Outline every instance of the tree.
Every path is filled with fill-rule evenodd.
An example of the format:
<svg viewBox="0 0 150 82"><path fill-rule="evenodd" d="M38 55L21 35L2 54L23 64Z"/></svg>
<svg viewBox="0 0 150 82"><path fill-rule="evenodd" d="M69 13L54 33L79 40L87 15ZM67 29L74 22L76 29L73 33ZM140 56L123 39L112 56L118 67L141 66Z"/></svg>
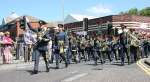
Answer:
<svg viewBox="0 0 150 82"><path fill-rule="evenodd" d="M128 12L120 12L119 15L124 15L128 14Z"/></svg>
<svg viewBox="0 0 150 82"><path fill-rule="evenodd" d="M129 15L138 15L138 9L136 8L131 8L128 12Z"/></svg>
<svg viewBox="0 0 150 82"><path fill-rule="evenodd" d="M140 11L140 15L145 16L150 16L150 7L147 7L141 10Z"/></svg>
<svg viewBox="0 0 150 82"><path fill-rule="evenodd" d="M124 12L120 12L119 15L124 15L125 13Z"/></svg>

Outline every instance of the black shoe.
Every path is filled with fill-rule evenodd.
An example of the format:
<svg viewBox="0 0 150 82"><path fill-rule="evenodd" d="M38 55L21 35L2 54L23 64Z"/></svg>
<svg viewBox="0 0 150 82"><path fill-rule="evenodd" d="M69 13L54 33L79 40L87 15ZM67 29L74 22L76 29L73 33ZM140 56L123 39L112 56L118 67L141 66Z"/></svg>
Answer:
<svg viewBox="0 0 150 82"><path fill-rule="evenodd" d="M124 66L124 63L121 63L121 66Z"/></svg>
<svg viewBox="0 0 150 82"><path fill-rule="evenodd" d="M49 68L48 69L47 67L46 72L49 72Z"/></svg>
<svg viewBox="0 0 150 82"><path fill-rule="evenodd" d="M52 64L54 62L50 60L49 63Z"/></svg>
<svg viewBox="0 0 150 82"><path fill-rule="evenodd" d="M35 70L31 73L34 74L38 74L38 72L39 71Z"/></svg>
<svg viewBox="0 0 150 82"><path fill-rule="evenodd" d="M54 68L57 69L59 69L59 67Z"/></svg>
<svg viewBox="0 0 150 82"><path fill-rule="evenodd" d="M68 66L68 64L66 62L65 65L66 69Z"/></svg>
<svg viewBox="0 0 150 82"><path fill-rule="evenodd" d="M94 66L97 66L99 64L95 63Z"/></svg>
<svg viewBox="0 0 150 82"><path fill-rule="evenodd" d="M128 65L130 65L130 62L128 60Z"/></svg>

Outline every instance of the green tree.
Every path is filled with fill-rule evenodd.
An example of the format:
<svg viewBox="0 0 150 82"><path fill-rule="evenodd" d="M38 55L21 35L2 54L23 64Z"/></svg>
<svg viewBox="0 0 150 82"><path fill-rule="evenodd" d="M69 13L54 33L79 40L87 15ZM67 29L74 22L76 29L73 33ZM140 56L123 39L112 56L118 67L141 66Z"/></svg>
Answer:
<svg viewBox="0 0 150 82"><path fill-rule="evenodd" d="M138 15L138 9L136 8L131 8L128 12L129 15Z"/></svg>
<svg viewBox="0 0 150 82"><path fill-rule="evenodd" d="M119 15L124 15L128 14L128 12L120 12Z"/></svg>
<svg viewBox="0 0 150 82"><path fill-rule="evenodd" d="M125 13L124 12L120 12L119 15L124 15Z"/></svg>
<svg viewBox="0 0 150 82"><path fill-rule="evenodd" d="M140 11L140 15L145 16L150 16L150 7L147 7L141 10Z"/></svg>

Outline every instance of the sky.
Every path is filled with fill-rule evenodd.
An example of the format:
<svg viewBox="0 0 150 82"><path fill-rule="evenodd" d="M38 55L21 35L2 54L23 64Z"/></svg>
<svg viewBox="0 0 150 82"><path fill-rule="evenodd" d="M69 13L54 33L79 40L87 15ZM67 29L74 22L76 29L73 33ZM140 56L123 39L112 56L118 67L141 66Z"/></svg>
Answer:
<svg viewBox="0 0 150 82"><path fill-rule="evenodd" d="M1 22L3 18L11 14L11 12L14 12L20 16L25 15L30 15L38 18L41 19L48 21L61 21L69 14L77 14L93 16L99 17L109 15L113 15L117 14L122 11L126 11L130 9L131 8L136 8L141 9L150 6L150 0L0 0L0 11L1 9L0 16L0 22Z"/></svg>

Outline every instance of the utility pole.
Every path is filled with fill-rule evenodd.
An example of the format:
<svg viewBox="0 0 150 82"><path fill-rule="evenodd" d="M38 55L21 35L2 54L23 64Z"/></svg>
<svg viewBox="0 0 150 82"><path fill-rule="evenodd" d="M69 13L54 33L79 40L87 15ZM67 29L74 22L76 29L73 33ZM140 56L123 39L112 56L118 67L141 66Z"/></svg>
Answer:
<svg viewBox="0 0 150 82"><path fill-rule="evenodd" d="M62 12L62 20L64 26L64 0L61 0L61 4Z"/></svg>
<svg viewBox="0 0 150 82"><path fill-rule="evenodd" d="M62 20L63 24L62 22L63 26L64 26L65 22L64 24L65 21L64 20L64 0L61 0L61 6L62 16ZM68 33L68 26L66 29ZM64 28L64 29L65 29L66 28Z"/></svg>

